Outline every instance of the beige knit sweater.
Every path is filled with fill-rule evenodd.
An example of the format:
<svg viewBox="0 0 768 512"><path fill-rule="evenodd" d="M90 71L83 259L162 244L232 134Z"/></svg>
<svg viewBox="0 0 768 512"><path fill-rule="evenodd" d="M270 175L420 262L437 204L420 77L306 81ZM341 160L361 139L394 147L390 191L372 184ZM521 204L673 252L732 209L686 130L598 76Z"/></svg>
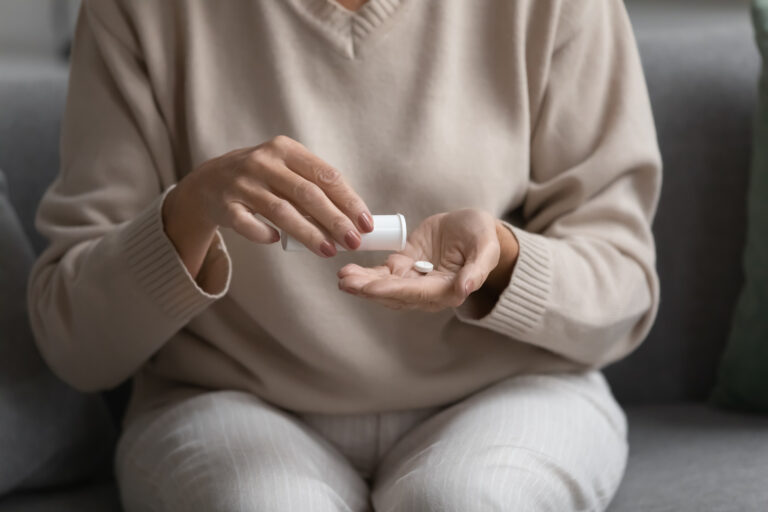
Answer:
<svg viewBox="0 0 768 512"><path fill-rule="evenodd" d="M52 242L32 271L29 299L32 322L41 352L57 374L77 388L98 391L135 377L130 415L174 397L205 390L240 389L292 410L334 413L382 411L449 403L512 374L577 370L601 366L625 356L643 340L654 318L659 298L651 227L660 187L660 161L646 88L630 25L620 0L371 0L354 14L330 0L254 0L202 1L86 0L78 23L61 145L61 172L44 197L37 218L38 229ZM235 148L257 145L279 134L289 135L341 171L375 214L404 213L412 229L430 214L466 207L482 208L509 220L522 249L509 285L489 315L476 319L465 309L431 313L394 311L338 291L336 273L345 263L380 264L386 253L344 253L329 259L252 243L223 228L196 281L191 278L164 232L160 214L164 191L201 163Z"/></svg>

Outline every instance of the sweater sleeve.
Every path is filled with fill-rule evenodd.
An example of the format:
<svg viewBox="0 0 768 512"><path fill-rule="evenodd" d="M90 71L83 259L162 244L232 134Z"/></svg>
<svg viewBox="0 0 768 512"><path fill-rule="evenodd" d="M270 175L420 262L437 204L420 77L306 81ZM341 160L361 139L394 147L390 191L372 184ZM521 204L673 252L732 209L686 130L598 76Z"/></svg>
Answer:
<svg viewBox="0 0 768 512"><path fill-rule="evenodd" d="M55 373L74 387L88 392L113 387L136 372L142 364L193 317L227 292L231 272L229 256L218 232L196 280L189 274L163 229L161 211L164 196L174 185L176 173L169 133L157 106L133 30L123 10L114 0L85 1L80 12L73 48L68 97L62 126L60 174L45 193L37 213L36 227L50 242L30 273L28 300L31 322L40 351Z"/></svg>
<svg viewBox="0 0 768 512"><path fill-rule="evenodd" d="M659 303L659 286L655 266L655 247L650 225L657 205L661 180L661 164L649 99L633 34L622 2L616 0L593 2L563 2L569 10L563 10L550 58L546 85L532 117L530 176L527 195L518 214L522 222L505 224L519 240L520 252L509 284L489 313L479 319L471 313L477 308L470 301L456 310L459 319L550 351L587 366L599 367L624 357L641 343L653 323Z"/></svg>

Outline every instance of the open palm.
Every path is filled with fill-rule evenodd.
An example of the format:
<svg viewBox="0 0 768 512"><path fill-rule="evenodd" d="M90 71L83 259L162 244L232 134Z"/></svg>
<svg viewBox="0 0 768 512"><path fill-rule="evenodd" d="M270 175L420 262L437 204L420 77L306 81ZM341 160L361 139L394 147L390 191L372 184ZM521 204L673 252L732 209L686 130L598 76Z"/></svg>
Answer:
<svg viewBox="0 0 768 512"><path fill-rule="evenodd" d="M461 305L470 293L480 288L488 275L498 263L500 250L495 228L495 219L490 213L476 209L463 209L452 212L436 214L427 218L410 234L405 248L401 251L391 254L383 265L372 267L364 267L354 264L345 265L338 273L340 289L351 294L370 299L395 309L418 309L433 311ZM431 262L435 268L427 274L422 274L413 269L413 262L423 260Z"/></svg>

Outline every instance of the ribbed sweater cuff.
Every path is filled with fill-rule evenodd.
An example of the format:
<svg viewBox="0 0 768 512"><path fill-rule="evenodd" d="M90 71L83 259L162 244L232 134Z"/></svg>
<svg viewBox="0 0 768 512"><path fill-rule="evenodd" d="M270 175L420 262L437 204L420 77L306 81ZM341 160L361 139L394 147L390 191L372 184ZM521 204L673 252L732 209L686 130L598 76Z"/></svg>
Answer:
<svg viewBox="0 0 768 512"><path fill-rule="evenodd" d="M221 275L206 281L220 283L216 290L206 291L194 279L178 255L174 246L165 233L162 221L162 206L166 196L175 187L171 186L137 217L126 226L120 235L126 267L139 288L162 310L172 318L186 320L191 318L203 311L209 304L225 295L228 290L231 277L231 261L222 238L219 233L209 249L206 261L218 259L217 256L224 257L226 265L218 265Z"/></svg>
<svg viewBox="0 0 768 512"><path fill-rule="evenodd" d="M464 322L486 328L519 339L523 339L540 326L549 298L552 272L551 241L544 236L528 232L504 222L505 226L513 232L519 244L519 254L508 286L502 293L490 312L481 318L473 318L469 313L471 308L462 306L456 309L457 317Z"/></svg>

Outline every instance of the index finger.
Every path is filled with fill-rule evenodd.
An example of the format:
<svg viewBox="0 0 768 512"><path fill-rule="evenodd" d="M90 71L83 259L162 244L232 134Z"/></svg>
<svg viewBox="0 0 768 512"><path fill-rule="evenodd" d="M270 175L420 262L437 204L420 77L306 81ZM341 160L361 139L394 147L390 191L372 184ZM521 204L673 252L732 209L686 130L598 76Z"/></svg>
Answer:
<svg viewBox="0 0 768 512"><path fill-rule="evenodd" d="M299 142L295 141L295 145L292 150L287 152L284 163L293 171L319 186L331 200L355 225L362 232L367 233L373 231L373 219L370 211L364 202L352 187L348 185L340 171L315 155Z"/></svg>

